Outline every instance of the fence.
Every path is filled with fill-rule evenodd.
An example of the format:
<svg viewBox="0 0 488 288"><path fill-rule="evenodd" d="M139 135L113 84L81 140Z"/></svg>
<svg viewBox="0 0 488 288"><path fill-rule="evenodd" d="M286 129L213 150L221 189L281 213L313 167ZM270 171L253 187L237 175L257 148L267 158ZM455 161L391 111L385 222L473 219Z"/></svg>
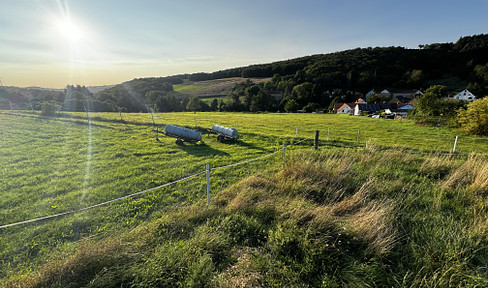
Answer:
<svg viewBox="0 0 488 288"><path fill-rule="evenodd" d="M134 197L158 189L173 185L180 182L194 178L203 174L206 174L207 184L207 205L210 205L210 183L211 181L210 172L216 170L228 168L261 160L273 156L282 151L283 159L283 169L285 165L285 160L286 146L284 143L282 149L279 149L274 152L253 159L218 167L210 168L210 164L206 164L205 170L155 187L144 190L128 195L89 206L56 214L44 216L36 218L18 222L2 225L1 224L0 229L51 219L82 212L98 207L102 206L125 199ZM333 145L335 146L339 146L343 148L367 148L368 144L366 141L364 146L360 146L361 129L358 129L356 142L356 146L347 146ZM319 130L316 130L314 137L314 145L315 149L318 149L319 143ZM457 135L454 141L453 147L450 153L456 152L459 138ZM328 126L327 142L331 141L331 128ZM311 139L310 138L306 138L292 144L294 146ZM296 128L296 136L298 136L298 128ZM195 125L196 123L196 117L195 119ZM466 153L461 155L467 155ZM457 153L458 155L462 154Z"/></svg>
<svg viewBox="0 0 488 288"><path fill-rule="evenodd" d="M131 194L96 204L82 208L36 218L18 222L2 225L1 224L0 229L31 223L42 221L69 215L82 212L98 207L102 206L119 201L125 199L130 198L153 191L162 188L176 184L180 182L194 178L203 174L206 174L207 184L207 205L211 204L210 203L210 180L211 182L210 172L216 170L223 169L246 164L268 158L277 154L282 151L284 160L286 147L283 143L283 148L271 153L252 159L240 162L218 167L210 168L210 164L206 164L206 170L181 178L177 180ZM307 138L292 144L293 145L297 145L301 143L310 139Z"/></svg>

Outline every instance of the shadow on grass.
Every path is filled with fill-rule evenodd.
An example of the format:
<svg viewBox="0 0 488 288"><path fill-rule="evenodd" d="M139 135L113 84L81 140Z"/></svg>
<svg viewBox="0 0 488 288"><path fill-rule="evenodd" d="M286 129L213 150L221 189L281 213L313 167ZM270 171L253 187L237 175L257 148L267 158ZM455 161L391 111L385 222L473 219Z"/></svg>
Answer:
<svg viewBox="0 0 488 288"><path fill-rule="evenodd" d="M6 113L2 112L1 114L3 114L7 115L28 118L34 118L44 120L57 121L67 123L71 123L84 126L88 125L88 123L86 117L75 116L73 117L61 117L59 116L63 114L59 114L55 117L50 117L37 114L17 113ZM95 118L91 118L92 122L91 125L93 127L98 127L115 130L116 128L104 125L98 124L93 123L93 121L96 121ZM74 119L81 119L79 120L72 120Z"/></svg>
<svg viewBox="0 0 488 288"><path fill-rule="evenodd" d="M176 146L176 144L174 144L175 146L180 148L183 151L194 156L198 157L219 156L229 156L229 154L228 153L211 147L206 144L202 143L201 144L185 142L182 146Z"/></svg>

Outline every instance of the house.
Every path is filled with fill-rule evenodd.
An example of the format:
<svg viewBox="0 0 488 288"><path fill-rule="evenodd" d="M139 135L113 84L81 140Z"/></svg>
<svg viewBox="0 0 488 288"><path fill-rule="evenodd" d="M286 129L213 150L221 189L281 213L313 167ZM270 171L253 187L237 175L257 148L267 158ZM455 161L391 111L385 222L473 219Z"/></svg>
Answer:
<svg viewBox="0 0 488 288"><path fill-rule="evenodd" d="M358 104L367 104L367 102L361 98L359 98L359 99L355 101L356 106Z"/></svg>
<svg viewBox="0 0 488 288"><path fill-rule="evenodd" d="M389 103L387 104L395 104L399 105L407 103L411 101L413 99L400 95L396 95L398 96L393 96L391 100L387 102Z"/></svg>
<svg viewBox="0 0 488 288"><path fill-rule="evenodd" d="M349 114L352 110L353 112L355 105L356 107L355 103L339 103L342 104L337 110L337 114Z"/></svg>
<svg viewBox="0 0 488 288"><path fill-rule="evenodd" d="M368 113L378 113L382 110L388 109L392 109L391 108L390 104L358 104L357 106L356 104L354 111L354 115L361 115L361 113L365 111Z"/></svg>
<svg viewBox="0 0 488 288"><path fill-rule="evenodd" d="M469 91L470 90L464 89L464 90L452 97L455 99L458 99L468 101L472 101L476 100L476 96Z"/></svg>
<svg viewBox="0 0 488 288"><path fill-rule="evenodd" d="M342 114L353 114L355 107L359 104L366 104L366 103L362 98L358 98L354 103L335 103L332 111L333 113Z"/></svg>
<svg viewBox="0 0 488 288"><path fill-rule="evenodd" d="M396 90L392 92L392 98L406 99L410 99L411 100L415 98L417 98L424 94L419 90ZM405 103L409 102L407 101L408 102L403 102Z"/></svg>
<svg viewBox="0 0 488 288"><path fill-rule="evenodd" d="M412 110L416 108L414 106L410 104L405 104L407 105L400 106L399 109L404 110Z"/></svg>
<svg viewBox="0 0 488 288"><path fill-rule="evenodd" d="M371 96L376 93L374 89L370 90L365 96L366 101L370 96Z"/></svg>
<svg viewBox="0 0 488 288"><path fill-rule="evenodd" d="M391 96L391 93L387 90L385 89L378 94L378 95L385 96Z"/></svg>

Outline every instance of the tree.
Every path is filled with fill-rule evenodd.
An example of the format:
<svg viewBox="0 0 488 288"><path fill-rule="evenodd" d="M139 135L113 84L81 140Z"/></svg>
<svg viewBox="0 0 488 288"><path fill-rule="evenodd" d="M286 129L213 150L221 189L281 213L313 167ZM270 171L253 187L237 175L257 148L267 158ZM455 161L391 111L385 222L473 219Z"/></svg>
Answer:
<svg viewBox="0 0 488 288"><path fill-rule="evenodd" d="M258 95L253 96L252 101L250 107L250 111L252 112L265 111L272 111L274 110L275 102L274 98L261 90L256 94Z"/></svg>
<svg viewBox="0 0 488 288"><path fill-rule="evenodd" d="M441 107L442 103L440 99L443 97L447 96L448 90L446 86L442 85L433 85L427 89L423 95L417 100L416 105L416 114L420 116L435 116L440 115Z"/></svg>
<svg viewBox="0 0 488 288"><path fill-rule="evenodd" d="M368 103L374 104L387 102L391 100L392 99L391 95L388 95L375 93L368 98Z"/></svg>
<svg viewBox="0 0 488 288"><path fill-rule="evenodd" d="M479 99L472 102L467 105L467 109L460 109L456 119L462 131L468 134L473 135L477 135L488 136L488 97L484 97L486 98Z"/></svg>
<svg viewBox="0 0 488 288"><path fill-rule="evenodd" d="M314 112L318 110L319 106L317 103L311 103L307 104L307 105L303 107L304 112L309 113Z"/></svg>
<svg viewBox="0 0 488 288"><path fill-rule="evenodd" d="M432 96L437 98L438 99L449 96L448 95L448 90L447 86L441 85L432 85L425 91L424 95L427 94L432 94Z"/></svg>
<svg viewBox="0 0 488 288"><path fill-rule="evenodd" d="M168 112L172 111L172 110L166 98L166 97L168 93L167 91L154 91L154 90L146 93L145 97L150 107L156 111L161 112Z"/></svg>
<svg viewBox="0 0 488 288"><path fill-rule="evenodd" d="M328 108L329 111L332 111L333 110L336 103L341 103L342 99L340 97L336 96L331 102Z"/></svg>
<svg viewBox="0 0 488 288"><path fill-rule="evenodd" d="M211 105L210 107L212 111L218 111L219 109L218 102L217 98L216 98L212 100Z"/></svg>
<svg viewBox="0 0 488 288"><path fill-rule="evenodd" d="M93 106L93 95L89 89L84 86L76 85L78 86L68 85L65 89L65 97L63 105L63 109L66 111L86 111L89 107Z"/></svg>
<svg viewBox="0 0 488 288"><path fill-rule="evenodd" d="M254 111L252 110L251 109L251 105L254 97L261 91L262 91L260 87L257 85L253 85L251 86L246 88L244 92L245 92L244 103L245 107L248 108L250 111Z"/></svg>
<svg viewBox="0 0 488 288"><path fill-rule="evenodd" d="M186 109L189 111L196 112L194 111L199 111L202 109L201 100L197 97L191 97L187 105L186 104Z"/></svg>
<svg viewBox="0 0 488 288"><path fill-rule="evenodd" d="M218 110L219 112L223 112L225 110L225 106L226 106L224 101L223 99L219 99L218 106Z"/></svg>
<svg viewBox="0 0 488 288"><path fill-rule="evenodd" d="M293 99L291 99L287 101L284 107L285 111L290 112L296 112L299 108L300 107L298 103Z"/></svg>
<svg viewBox="0 0 488 288"><path fill-rule="evenodd" d="M292 97L297 100L297 101L300 105L304 106L311 101L312 96L313 84L306 82L295 86L292 90Z"/></svg>
<svg viewBox="0 0 488 288"><path fill-rule="evenodd" d="M45 116L54 117L56 114L57 110L57 106L56 102L51 100L52 101L46 101L41 104L41 114Z"/></svg>

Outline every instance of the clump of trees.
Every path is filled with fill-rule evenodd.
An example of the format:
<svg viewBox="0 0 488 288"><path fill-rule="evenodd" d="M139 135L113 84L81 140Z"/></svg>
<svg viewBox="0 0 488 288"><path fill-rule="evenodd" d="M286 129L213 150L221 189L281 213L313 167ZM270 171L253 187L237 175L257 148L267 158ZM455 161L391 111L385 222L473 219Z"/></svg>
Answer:
<svg viewBox="0 0 488 288"><path fill-rule="evenodd" d="M416 109L414 115L419 118L423 117L438 116L455 116L458 110L466 106L466 102L462 100L448 99L448 88L443 85L434 85L425 90L424 94L417 99L415 103Z"/></svg>
<svg viewBox="0 0 488 288"><path fill-rule="evenodd" d="M473 135L488 136L488 97L476 100L468 104L466 109L460 109L456 118L457 123L462 131L468 134Z"/></svg>

